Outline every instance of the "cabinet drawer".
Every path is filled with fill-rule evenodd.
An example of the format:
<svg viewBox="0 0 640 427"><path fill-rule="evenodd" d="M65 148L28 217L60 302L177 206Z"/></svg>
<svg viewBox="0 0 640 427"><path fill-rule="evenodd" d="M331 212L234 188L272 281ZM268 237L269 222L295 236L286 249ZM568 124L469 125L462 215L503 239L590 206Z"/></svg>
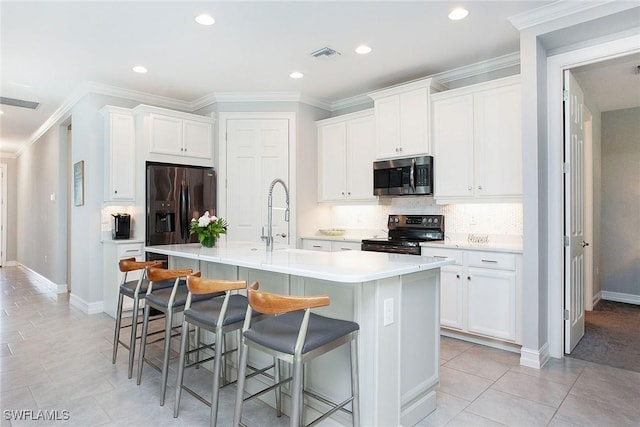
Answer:
<svg viewBox="0 0 640 427"><path fill-rule="evenodd" d="M437 258L450 258L455 260L455 265L463 265L463 252L456 249L440 248L426 247L422 247L421 252L421 256L429 256Z"/></svg>
<svg viewBox="0 0 640 427"><path fill-rule="evenodd" d="M313 250L320 251L325 251L329 252L332 250L331 245L331 241L327 240L313 240L303 239L303 249Z"/></svg>
<svg viewBox="0 0 640 427"><path fill-rule="evenodd" d="M118 259L133 257L141 257L143 254L143 244L124 244L118 245L117 253Z"/></svg>
<svg viewBox="0 0 640 427"><path fill-rule="evenodd" d="M344 251L357 250L357 251L361 250L361 243L359 242L347 242L333 241L331 245L332 251Z"/></svg>
<svg viewBox="0 0 640 427"><path fill-rule="evenodd" d="M468 266L473 267L490 268L508 270L515 270L516 266L516 258L515 254L505 253L490 252L468 251Z"/></svg>

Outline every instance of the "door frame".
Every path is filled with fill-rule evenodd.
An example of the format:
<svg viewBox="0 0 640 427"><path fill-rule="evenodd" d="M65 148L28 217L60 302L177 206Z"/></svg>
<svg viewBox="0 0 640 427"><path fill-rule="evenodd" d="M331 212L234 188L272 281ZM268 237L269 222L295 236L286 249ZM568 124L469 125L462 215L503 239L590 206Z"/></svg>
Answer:
<svg viewBox="0 0 640 427"><path fill-rule="evenodd" d="M294 245L297 240L297 215L296 202L297 186L296 179L297 175L296 162L297 133L296 112L220 112L218 115L218 156L215 157L214 166L217 170L218 180L218 188L216 208L220 217L227 217L227 208L226 204L227 194L227 147L226 132L228 120L249 119L261 120L264 119L283 119L288 120L289 155L288 156L289 178L288 186L290 197L290 214L289 227L290 237L289 242Z"/></svg>
<svg viewBox="0 0 640 427"><path fill-rule="evenodd" d="M564 228L564 209L563 204L564 188L562 184L563 142L562 88L563 74L564 70L640 52L640 35L633 35L564 53L547 57L547 117L549 117L547 131L549 157L547 179L549 229L547 250L549 263L547 282L549 355L555 358L564 358L564 246L563 242Z"/></svg>
<svg viewBox="0 0 640 427"><path fill-rule="evenodd" d="M1 183L0 190L0 204L1 208L0 215L1 220L0 225L0 267L7 267L7 261L6 256L7 252L7 217L8 213L7 208L8 187L7 183L8 177L8 165L5 163L0 163L0 172L1 176L0 179Z"/></svg>

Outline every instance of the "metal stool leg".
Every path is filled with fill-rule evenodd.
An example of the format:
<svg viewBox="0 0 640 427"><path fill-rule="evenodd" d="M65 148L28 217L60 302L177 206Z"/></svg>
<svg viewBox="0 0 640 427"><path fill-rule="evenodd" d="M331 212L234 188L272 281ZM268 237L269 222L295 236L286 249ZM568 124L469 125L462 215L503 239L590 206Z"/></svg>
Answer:
<svg viewBox="0 0 640 427"><path fill-rule="evenodd" d="M222 344L223 336L221 327L217 327L216 330L215 343L214 360L213 385L211 407L211 426L215 427L217 423L218 406L220 381L223 345Z"/></svg>
<svg viewBox="0 0 640 427"><path fill-rule="evenodd" d="M164 406L165 401L168 373L170 350L171 338L173 315L173 310L169 309L166 314L165 321L164 351L163 358L162 370L161 383L161 392L160 405Z"/></svg>
<svg viewBox="0 0 640 427"><path fill-rule="evenodd" d="M138 364L137 381L137 385L140 385L141 383L144 361L145 352L146 348L147 334L149 317L150 313L150 306L146 305L143 318L143 325L142 330L140 351L139 355Z"/></svg>
<svg viewBox="0 0 640 427"><path fill-rule="evenodd" d="M244 398L244 390L246 370L248 348L241 340L239 343L239 358L238 373L237 386L236 401L234 413L234 421L233 425L237 426L241 424L242 409Z"/></svg>
<svg viewBox="0 0 640 427"><path fill-rule="evenodd" d="M176 382L176 395L174 407L174 418L178 417L179 411L184 374L184 370L186 361L186 355L188 344L189 336L188 323L183 320L182 329L180 349L178 370L178 374Z"/></svg>
<svg viewBox="0 0 640 427"><path fill-rule="evenodd" d="M281 396L281 388L279 385L275 390L275 397L276 403L277 417L281 417L282 413ZM274 357L274 378L276 385L281 381L280 361L278 358Z"/></svg>
<svg viewBox="0 0 640 427"><path fill-rule="evenodd" d="M351 350L351 383L353 399L352 402L352 407L353 427L360 427L360 416L359 393L359 378L358 355L358 350L357 337L352 340L350 344Z"/></svg>
<svg viewBox="0 0 640 427"><path fill-rule="evenodd" d="M115 364L119 342L120 331L121 325L122 309L123 303L123 297L122 293L119 293L118 303L117 308L115 329L114 333L113 346L112 360L112 364Z"/></svg>
<svg viewBox="0 0 640 427"><path fill-rule="evenodd" d="M135 356L135 351L137 336L137 331L139 311L139 297L134 295L134 301L132 317L132 324L131 329L129 350L128 371L128 378L131 379L132 377L134 360Z"/></svg>
<svg viewBox="0 0 640 427"><path fill-rule="evenodd" d="M291 390L292 401L291 405L290 426L295 427L301 425L302 415L302 395L303 391L302 382L302 363L300 359L294 357L293 366L293 378Z"/></svg>

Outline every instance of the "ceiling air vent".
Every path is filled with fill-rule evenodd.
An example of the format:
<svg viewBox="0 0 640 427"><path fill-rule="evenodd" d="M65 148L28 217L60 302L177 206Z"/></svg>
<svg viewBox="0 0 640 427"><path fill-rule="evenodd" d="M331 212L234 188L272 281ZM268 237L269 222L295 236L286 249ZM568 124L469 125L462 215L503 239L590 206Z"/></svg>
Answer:
<svg viewBox="0 0 640 427"><path fill-rule="evenodd" d="M322 48L317 50L311 53L310 55L316 58L323 58L330 57L338 55L342 55L340 53L335 50L328 47L324 47Z"/></svg>
<svg viewBox="0 0 640 427"><path fill-rule="evenodd" d="M40 104L36 102L29 101L17 99L4 97L0 97L0 104L18 107L36 110Z"/></svg>

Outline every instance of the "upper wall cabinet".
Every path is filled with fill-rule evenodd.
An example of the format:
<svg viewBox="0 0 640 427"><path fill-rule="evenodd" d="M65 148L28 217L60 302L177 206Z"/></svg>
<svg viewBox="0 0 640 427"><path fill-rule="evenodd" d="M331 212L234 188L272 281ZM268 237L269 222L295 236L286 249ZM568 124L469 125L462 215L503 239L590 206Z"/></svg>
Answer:
<svg viewBox="0 0 640 427"><path fill-rule="evenodd" d="M421 80L371 93L369 95L374 101L374 105L376 125L376 159L384 159L431 154L430 137L430 95L446 88L432 79Z"/></svg>
<svg viewBox="0 0 640 427"><path fill-rule="evenodd" d="M432 123L434 156L435 190L434 197L438 203L449 203L459 201L514 201L521 198L522 192L521 107L521 93L518 75L435 94L432 98Z"/></svg>
<svg viewBox="0 0 640 427"><path fill-rule="evenodd" d="M152 160L163 160L162 156L180 157L207 160L206 164L211 164L213 148L213 119L202 116L146 106L139 106L134 110L143 116L143 133L149 155ZM167 157L167 161L173 161Z"/></svg>
<svg viewBox="0 0 640 427"><path fill-rule="evenodd" d="M135 201L135 132L134 117L130 109L107 106L101 110L105 119L105 178L104 201Z"/></svg>
<svg viewBox="0 0 640 427"><path fill-rule="evenodd" d="M372 109L366 111L349 114L317 122L318 130L319 163L318 168L318 202L327 202L376 201L377 199L373 194L373 179L372 164L375 159L375 121Z"/></svg>

